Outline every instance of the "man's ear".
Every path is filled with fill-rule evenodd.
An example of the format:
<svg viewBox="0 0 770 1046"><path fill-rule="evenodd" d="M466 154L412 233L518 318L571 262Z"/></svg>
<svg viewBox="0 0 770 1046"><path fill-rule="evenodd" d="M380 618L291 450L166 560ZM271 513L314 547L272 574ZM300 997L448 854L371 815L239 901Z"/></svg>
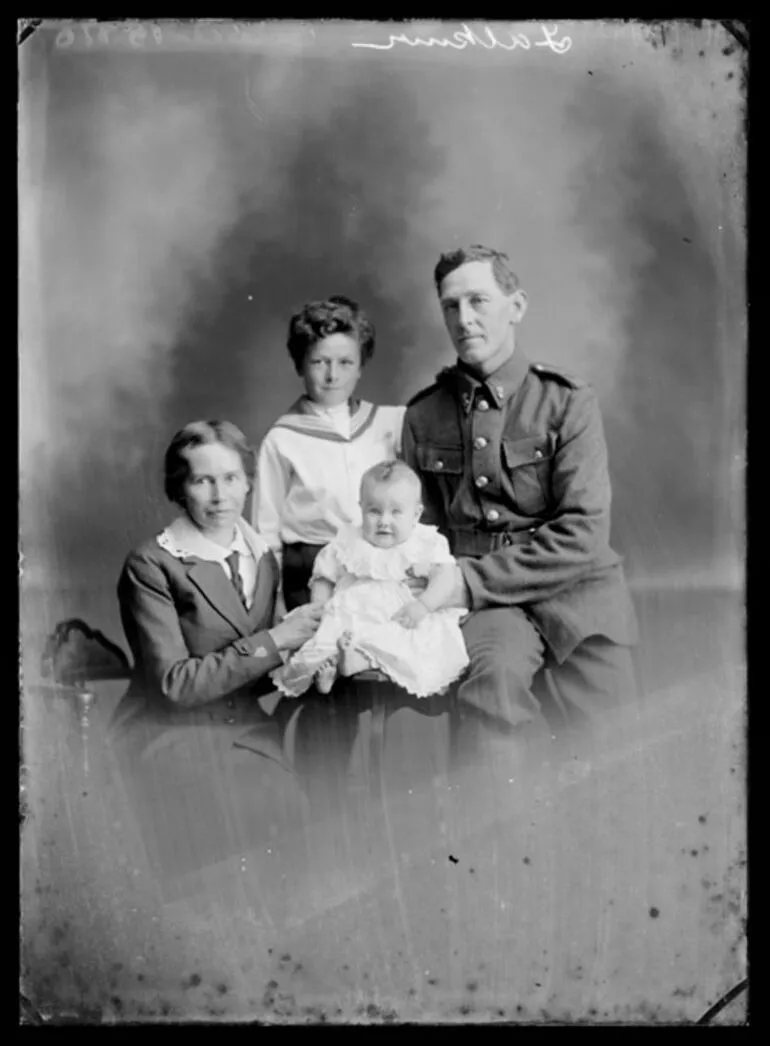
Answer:
<svg viewBox="0 0 770 1046"><path fill-rule="evenodd" d="M518 289L510 295L512 318L512 323L520 323L526 312L528 305L528 297L526 293L523 289Z"/></svg>

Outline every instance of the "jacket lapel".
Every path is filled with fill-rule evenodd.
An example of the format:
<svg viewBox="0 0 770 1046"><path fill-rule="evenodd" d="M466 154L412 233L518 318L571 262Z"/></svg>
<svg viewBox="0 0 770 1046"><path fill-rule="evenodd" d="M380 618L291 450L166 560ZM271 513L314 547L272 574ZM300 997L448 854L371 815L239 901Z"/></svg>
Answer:
<svg viewBox="0 0 770 1046"><path fill-rule="evenodd" d="M214 609L243 637L249 636L251 630L248 615L240 600L234 587L219 564L190 557L183 560L187 570L188 577Z"/></svg>
<svg viewBox="0 0 770 1046"><path fill-rule="evenodd" d="M255 586L253 602L248 614L250 633L271 627L277 581L271 556L265 554L260 559L257 566L257 577Z"/></svg>

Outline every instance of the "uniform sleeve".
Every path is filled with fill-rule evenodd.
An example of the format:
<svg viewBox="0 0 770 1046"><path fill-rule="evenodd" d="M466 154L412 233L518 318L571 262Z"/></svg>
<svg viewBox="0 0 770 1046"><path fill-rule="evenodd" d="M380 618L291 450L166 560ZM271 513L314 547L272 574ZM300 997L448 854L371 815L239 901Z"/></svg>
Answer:
<svg viewBox="0 0 770 1046"><path fill-rule="evenodd" d="M145 680L176 706L195 707L224 696L240 687L257 680L283 662L271 636L265 630L235 641L221 650L198 657L191 656L186 644L167 578L160 566L144 556L133 554L126 562L118 584L118 594L122 619L137 665L141 667Z"/></svg>
<svg viewBox="0 0 770 1046"><path fill-rule="evenodd" d="M336 585L342 575L343 570L339 555L337 541L329 543L319 552L315 559L310 580L324 579Z"/></svg>
<svg viewBox="0 0 770 1046"><path fill-rule="evenodd" d="M525 544L508 546L477 559L465 558L459 561L469 593L471 609L522 604L547 599L571 585L590 569L609 544L611 494L606 446L598 404L592 389L585 387L573 391L562 424L551 476L552 492L555 508L552 518L538 529Z"/></svg>
<svg viewBox="0 0 770 1046"><path fill-rule="evenodd" d="M427 477L420 471L414 434L410 424L408 410L405 416L402 437L402 459L420 476L422 487L423 513L421 517L421 523L441 527L444 522L443 506L439 494L431 486L431 481L435 482L432 477Z"/></svg>
<svg viewBox="0 0 770 1046"><path fill-rule="evenodd" d="M253 526L267 542L280 564L282 553L281 529L282 521L282 508L288 495L291 480L290 469L278 450L273 433L268 432L260 447L258 458L253 505Z"/></svg>

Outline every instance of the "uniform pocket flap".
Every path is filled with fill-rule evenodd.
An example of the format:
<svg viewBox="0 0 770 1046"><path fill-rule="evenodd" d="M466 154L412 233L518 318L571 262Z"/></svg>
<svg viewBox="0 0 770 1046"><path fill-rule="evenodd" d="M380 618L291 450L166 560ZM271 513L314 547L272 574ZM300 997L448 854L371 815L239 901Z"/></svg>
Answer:
<svg viewBox="0 0 770 1046"><path fill-rule="evenodd" d="M449 448L425 444L421 444L416 447L418 463L421 470L434 473L461 474L463 467L463 456L461 448Z"/></svg>
<svg viewBox="0 0 770 1046"><path fill-rule="evenodd" d="M508 439L503 439L503 448L508 469L512 469L527 465L537 464L552 457L554 449L554 438L546 434L516 440Z"/></svg>

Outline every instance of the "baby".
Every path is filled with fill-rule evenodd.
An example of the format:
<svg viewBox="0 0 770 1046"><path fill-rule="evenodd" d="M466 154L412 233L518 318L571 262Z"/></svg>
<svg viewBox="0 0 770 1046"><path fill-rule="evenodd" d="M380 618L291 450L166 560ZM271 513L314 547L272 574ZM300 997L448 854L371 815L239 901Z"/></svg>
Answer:
<svg viewBox="0 0 770 1046"><path fill-rule="evenodd" d="M457 571L446 540L435 528L418 522L422 511L420 479L403 461L386 461L366 470L360 485L362 526L344 526L316 558L310 584L311 602L325 606L319 630L285 664L270 675L278 689L287 696L298 696L314 683L320 692L328 693L338 675L347 676L375 668L415 696L424 697L443 691L462 674L469 662L459 624L467 610L450 607ZM415 599L406 583L407 576L427 578L427 588Z"/></svg>

